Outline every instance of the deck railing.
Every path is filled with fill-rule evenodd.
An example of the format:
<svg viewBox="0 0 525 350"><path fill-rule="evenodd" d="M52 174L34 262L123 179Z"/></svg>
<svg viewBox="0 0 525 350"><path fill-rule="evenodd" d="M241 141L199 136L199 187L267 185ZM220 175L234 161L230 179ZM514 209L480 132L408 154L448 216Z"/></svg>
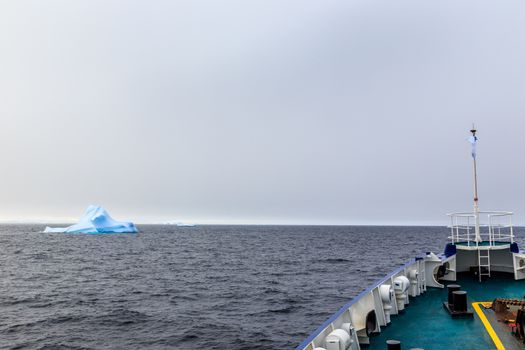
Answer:
<svg viewBox="0 0 525 350"><path fill-rule="evenodd" d="M447 214L451 219L451 223L449 227L451 230L451 234L448 238L455 244L461 242L470 246L477 246L484 242L483 245L493 246L500 242L505 242L514 243L514 238L512 220L513 212L491 211L478 212L479 217L480 237L482 242L476 241L476 235L475 231L476 221L476 213L472 212L455 213Z"/></svg>

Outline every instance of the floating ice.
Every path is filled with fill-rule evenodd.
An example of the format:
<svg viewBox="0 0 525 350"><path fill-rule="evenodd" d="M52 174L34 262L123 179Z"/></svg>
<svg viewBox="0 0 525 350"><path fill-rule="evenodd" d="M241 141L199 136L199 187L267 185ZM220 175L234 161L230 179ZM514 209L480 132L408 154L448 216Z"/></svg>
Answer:
<svg viewBox="0 0 525 350"><path fill-rule="evenodd" d="M134 224L130 222L119 222L112 219L106 210L100 206L90 205L85 212L77 224L63 228L57 228L45 227L47 228L43 231L47 233L54 232L77 233L89 233L93 234L108 233L136 233L138 231Z"/></svg>
<svg viewBox="0 0 525 350"><path fill-rule="evenodd" d="M179 227L194 227L197 225L190 223L176 223L176 226Z"/></svg>

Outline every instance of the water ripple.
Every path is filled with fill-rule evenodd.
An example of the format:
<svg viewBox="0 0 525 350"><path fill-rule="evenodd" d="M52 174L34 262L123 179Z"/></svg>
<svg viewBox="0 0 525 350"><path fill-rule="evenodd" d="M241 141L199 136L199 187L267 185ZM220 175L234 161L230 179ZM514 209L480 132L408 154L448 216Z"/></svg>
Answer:
<svg viewBox="0 0 525 350"><path fill-rule="evenodd" d="M420 252L430 250L441 252L448 230L440 227L348 227L238 226L206 226L191 228L179 228L172 226L142 226L138 235L75 235L38 233L43 227L28 225L2 225L0 229L1 252L0 257L0 349L251 349L279 349L294 348L303 338L370 283Z"/></svg>

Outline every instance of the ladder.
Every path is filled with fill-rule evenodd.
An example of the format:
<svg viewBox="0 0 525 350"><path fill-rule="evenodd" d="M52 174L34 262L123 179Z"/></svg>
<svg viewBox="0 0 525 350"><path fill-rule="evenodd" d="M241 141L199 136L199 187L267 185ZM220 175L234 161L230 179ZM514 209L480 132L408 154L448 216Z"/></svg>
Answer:
<svg viewBox="0 0 525 350"><path fill-rule="evenodd" d="M490 267L490 247L487 247L487 249L482 249L478 248L478 265L479 272L478 274L480 283L482 280L482 276L486 276L490 277L491 270ZM486 268L485 270L482 268Z"/></svg>

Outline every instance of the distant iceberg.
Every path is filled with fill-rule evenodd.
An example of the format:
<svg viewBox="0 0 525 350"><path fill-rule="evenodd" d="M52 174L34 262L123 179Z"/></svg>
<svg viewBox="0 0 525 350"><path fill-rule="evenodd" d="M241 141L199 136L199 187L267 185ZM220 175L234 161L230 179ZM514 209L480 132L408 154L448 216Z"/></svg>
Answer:
<svg viewBox="0 0 525 350"><path fill-rule="evenodd" d="M54 233L58 232L71 233L87 233L94 234L117 233L134 233L138 232L136 226L130 222L123 222L115 221L104 208L100 206L90 205L85 212L77 224L63 228L54 228L48 227L43 231L46 233Z"/></svg>
<svg viewBox="0 0 525 350"><path fill-rule="evenodd" d="M186 223L178 221L166 221L161 223L163 225L174 225L178 227L194 227L197 225L193 223Z"/></svg>
<svg viewBox="0 0 525 350"><path fill-rule="evenodd" d="M197 225L190 223L176 223L176 226L179 227L194 227Z"/></svg>

